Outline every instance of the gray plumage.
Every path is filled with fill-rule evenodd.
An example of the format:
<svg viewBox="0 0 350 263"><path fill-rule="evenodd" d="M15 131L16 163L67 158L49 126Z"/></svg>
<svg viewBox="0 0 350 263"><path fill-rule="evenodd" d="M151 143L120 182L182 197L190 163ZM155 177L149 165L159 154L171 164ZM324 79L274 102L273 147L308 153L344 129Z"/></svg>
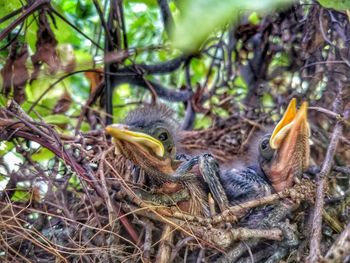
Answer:
<svg viewBox="0 0 350 263"><path fill-rule="evenodd" d="M241 171L234 169L223 171L220 179L229 200L232 205L242 203L251 200L259 198L271 194L272 189L264 174L258 166L250 166Z"/></svg>
<svg viewBox="0 0 350 263"><path fill-rule="evenodd" d="M174 139L175 138L179 128L179 124L175 118L175 114L173 110L163 104L158 104L154 105L146 104L128 113L125 119L124 123L129 126L134 128L136 130L143 130L141 131L149 130L153 127L161 126L166 128Z"/></svg>

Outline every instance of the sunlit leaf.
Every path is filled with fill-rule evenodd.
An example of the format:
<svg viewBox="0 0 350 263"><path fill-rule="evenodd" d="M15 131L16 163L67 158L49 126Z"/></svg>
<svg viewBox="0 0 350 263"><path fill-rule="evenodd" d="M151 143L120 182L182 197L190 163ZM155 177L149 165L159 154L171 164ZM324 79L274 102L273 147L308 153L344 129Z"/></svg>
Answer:
<svg viewBox="0 0 350 263"><path fill-rule="evenodd" d="M318 1L323 7L330 8L334 9L338 11L344 11L348 9L350 9L350 0L318 0Z"/></svg>
<svg viewBox="0 0 350 263"><path fill-rule="evenodd" d="M211 33L227 24L229 24L237 20L240 15L246 11L272 12L278 7L286 6L288 4L292 2L292 0L267 0L263 1L259 0L242 1L238 0L228 0L224 1L210 0L183 0L179 3L179 7L181 13L172 35L172 39L175 46L186 51L195 51Z"/></svg>
<svg viewBox="0 0 350 263"><path fill-rule="evenodd" d="M6 106L7 100L8 99L4 98L6 97L0 94L0 106ZM0 79L0 87L2 87L2 84Z"/></svg>
<svg viewBox="0 0 350 263"><path fill-rule="evenodd" d="M35 161L39 162L42 161L46 161L51 159L54 158L55 154L46 148L41 147L38 151L31 156L31 158Z"/></svg>
<svg viewBox="0 0 350 263"><path fill-rule="evenodd" d="M14 144L12 142L6 141L1 141L0 144L0 156L4 156L2 155L6 154L14 148Z"/></svg>
<svg viewBox="0 0 350 263"><path fill-rule="evenodd" d="M129 3L141 3L151 7L151 6L153 7L157 6L157 1L155 0L127 0L124 2Z"/></svg>
<svg viewBox="0 0 350 263"><path fill-rule="evenodd" d="M21 1L17 0L13 0L9 1L5 0L0 0L0 16L1 18L7 15L13 11L21 7L22 6ZM1 30L5 28L7 26L13 21L15 17L12 18L0 24L0 28Z"/></svg>
<svg viewBox="0 0 350 263"><path fill-rule="evenodd" d="M25 36L26 40L26 41L29 45L30 48L32 52L35 52L36 49L37 35L38 26L36 22L35 17L36 16L32 15L27 18L28 23L28 27L27 27Z"/></svg>
<svg viewBox="0 0 350 263"><path fill-rule="evenodd" d="M261 19L258 14L257 12L253 12L249 15L248 20L249 22L254 25L258 25L260 23Z"/></svg>
<svg viewBox="0 0 350 263"><path fill-rule="evenodd" d="M31 198L31 191L28 189L22 188L17 188L12 196L11 201L16 202L25 202L30 200Z"/></svg>
<svg viewBox="0 0 350 263"><path fill-rule="evenodd" d="M210 127L210 126L212 123L212 122L211 118L207 116L203 116L203 114L197 114L195 121L194 128L197 129L204 129Z"/></svg>
<svg viewBox="0 0 350 263"><path fill-rule="evenodd" d="M273 99L271 95L272 94L264 93L262 98L262 102L264 107L272 107L274 106Z"/></svg>
<svg viewBox="0 0 350 263"><path fill-rule="evenodd" d="M90 130L90 127L88 123L86 122L82 122L80 130L83 132L86 132Z"/></svg>
<svg viewBox="0 0 350 263"><path fill-rule="evenodd" d="M113 105L117 106L113 109L113 114L115 122L119 122L124 119L125 116L130 109L130 106L127 106L123 107L124 104L128 102L128 100L131 96L131 88L129 84L123 84L117 87L113 95Z"/></svg>
<svg viewBox="0 0 350 263"><path fill-rule="evenodd" d="M77 176L73 175L69 180L69 187L68 189L72 187L73 188L78 190L81 189L80 181Z"/></svg>
<svg viewBox="0 0 350 263"><path fill-rule="evenodd" d="M243 77L239 76L237 77L236 77L233 84L234 84L236 92L239 93L243 93L247 92L248 88L248 86L246 82L244 81Z"/></svg>
<svg viewBox="0 0 350 263"><path fill-rule="evenodd" d="M65 115L61 114L54 114L56 115L52 115L44 116L43 119L44 121L50 124L66 124L70 123L71 119L71 118Z"/></svg>

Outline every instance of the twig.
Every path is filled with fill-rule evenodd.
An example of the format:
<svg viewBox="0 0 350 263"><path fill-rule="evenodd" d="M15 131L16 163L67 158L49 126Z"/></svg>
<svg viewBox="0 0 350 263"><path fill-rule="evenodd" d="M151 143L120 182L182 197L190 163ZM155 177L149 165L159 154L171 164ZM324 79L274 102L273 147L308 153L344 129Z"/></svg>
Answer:
<svg viewBox="0 0 350 263"><path fill-rule="evenodd" d="M171 36L171 31L175 25L173 17L169 7L169 4L167 0L157 0L162 18L164 26L166 32L169 37Z"/></svg>
<svg viewBox="0 0 350 263"><path fill-rule="evenodd" d="M149 209L140 209L136 207L122 204L123 210L128 210L132 213L147 217L147 218L169 224L174 228L180 230L186 234L191 236L212 246L219 250L222 248L226 248L230 246L234 241L241 240L254 239L258 239L262 238L270 240L282 240L282 232L279 228L261 229L254 229L246 228L242 227L228 230L216 228L200 226L195 225L188 222L173 218L162 216L157 213L149 213ZM150 211L154 212L153 210Z"/></svg>
<svg viewBox="0 0 350 263"><path fill-rule="evenodd" d="M137 219L134 219L136 223L143 226L145 231L145 234L143 248L143 253L142 258L143 256L143 262L151 262L150 257L151 253L152 241L152 232L155 228L153 223L150 220L146 219L141 220Z"/></svg>
<svg viewBox="0 0 350 263"><path fill-rule="evenodd" d="M181 249L185 246L191 241L195 239L191 236L190 236L188 237L187 237L183 239L178 241L178 242L173 249L171 255L170 262L174 262L175 259Z"/></svg>
<svg viewBox="0 0 350 263"><path fill-rule="evenodd" d="M112 38L108 29L106 21L105 21L103 12L98 1L97 0L93 0L93 3L98 14L103 28L104 28L105 33L107 37L107 39L110 43L111 46L112 44ZM95 46L99 47L98 45Z"/></svg>
<svg viewBox="0 0 350 263"><path fill-rule="evenodd" d="M80 34L90 41L93 44L100 49L103 50L103 48L91 38L87 35L81 30L76 26L69 21L62 15L51 6L50 7L50 11L51 11L57 16L64 22L66 23Z"/></svg>
<svg viewBox="0 0 350 263"><path fill-rule="evenodd" d="M205 226L212 225L216 225L220 223L225 222L229 223L237 221L239 217L246 213L249 210L256 207L274 203L275 201L286 198L290 198L294 201L299 202L303 200L312 200L314 194L315 188L312 182L306 180L302 180L300 184L295 185L293 188L285 189L284 191L254 200L243 203L229 208L221 213L211 217L212 218L206 218L192 215L181 212L177 207L173 207L169 208L161 206L152 206L147 204L136 195L131 189L127 187L124 189L129 197L133 199L131 200L140 207L147 209L152 211L160 216L175 218L181 220L198 224Z"/></svg>
<svg viewBox="0 0 350 263"><path fill-rule="evenodd" d="M45 5L49 5L51 1L47 0L36 0L38 1L34 1L33 4L24 9L23 13L7 27L2 31L0 33L0 41L4 39L11 31L12 30L34 12L38 10L40 8Z"/></svg>
<svg viewBox="0 0 350 263"><path fill-rule="evenodd" d="M320 261L321 259L320 245L322 229L322 212L324 205L324 191L326 182L326 178L330 171L332 166L333 160L337 147L339 139L342 134L343 122L337 121L327 150L325 159L320 172L317 176L318 181L317 182L316 197L315 206L312 223L310 242L310 251L309 255L307 259L309 263L315 263ZM341 98L342 92L341 86L342 84L338 82L339 88L338 94L335 100L334 99L333 110L335 112L339 112L343 103Z"/></svg>
<svg viewBox="0 0 350 263"><path fill-rule="evenodd" d="M161 237L157 255L155 263L165 263L169 262L171 255L172 247L174 240L174 232L175 230L173 226L166 224L164 224Z"/></svg>
<svg viewBox="0 0 350 263"><path fill-rule="evenodd" d="M206 250L205 248L201 248L197 257L196 263L201 263L205 256L205 252Z"/></svg>
<svg viewBox="0 0 350 263"><path fill-rule="evenodd" d="M350 255L350 222L347 226L332 246L327 253L325 257L325 262L331 263L344 262L345 258Z"/></svg>
<svg viewBox="0 0 350 263"><path fill-rule="evenodd" d="M310 107L308 109L310 110L314 110L327 114L327 115L332 117L338 120L342 120L343 118L341 114L338 114L325 108L319 107Z"/></svg>

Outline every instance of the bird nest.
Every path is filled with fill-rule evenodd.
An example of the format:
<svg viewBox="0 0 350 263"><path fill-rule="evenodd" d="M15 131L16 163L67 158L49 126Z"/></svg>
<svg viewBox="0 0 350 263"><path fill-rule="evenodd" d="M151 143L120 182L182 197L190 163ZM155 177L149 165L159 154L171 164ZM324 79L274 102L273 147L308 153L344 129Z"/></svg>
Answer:
<svg viewBox="0 0 350 263"><path fill-rule="evenodd" d="M225 163L233 160L247 153L250 144L253 136L260 132L266 130L262 124L262 120L253 120L245 118L241 116L233 116L222 123L218 123L212 127L207 129L191 131L182 131L180 137L180 149L186 152L192 153L203 152L210 152L219 162Z"/></svg>
<svg viewBox="0 0 350 263"><path fill-rule="evenodd" d="M162 205L146 202L135 193L135 189L142 187L143 173L134 168L131 162L114 153L114 149L102 130L78 134L74 136L61 134L51 125L33 120L18 107L2 108L0 114L0 140L12 141L15 151L24 158L15 172L9 172L7 184L0 197L0 258L2 262L138 262L152 262L156 259L160 262L192 262L222 260L246 262L253 256L256 261L263 260L267 255L278 258L287 258L290 262L299 260L306 252L307 235L303 233L306 226L309 207L314 201L315 186L312 180L306 179L292 188L277 194L231 207L224 211L212 213L212 217L208 218L182 213L176 206ZM180 142L181 148L189 152L201 151L207 148L218 159L224 162L245 153L254 133L262 127L256 120L249 120L238 117L232 118L223 125L204 130L184 132ZM329 247L335 235L343 230L345 221L350 217L342 209L349 206L348 191L344 197L329 199L335 205L323 211L325 232L323 245L325 249ZM265 207L274 203L279 209L264 218L262 222L266 227L254 229L244 227L238 223L241 217L248 211L257 207ZM47 148L53 155L45 165L33 159L34 153ZM34 142L39 146L28 145ZM336 182L333 188L339 188ZM284 220L288 215L289 221ZM282 242L287 238L288 242Z"/></svg>

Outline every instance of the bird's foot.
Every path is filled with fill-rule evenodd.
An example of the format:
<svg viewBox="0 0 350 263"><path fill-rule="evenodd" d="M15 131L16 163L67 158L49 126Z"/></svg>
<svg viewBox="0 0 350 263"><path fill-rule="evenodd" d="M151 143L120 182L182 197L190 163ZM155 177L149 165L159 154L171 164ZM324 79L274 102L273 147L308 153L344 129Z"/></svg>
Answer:
<svg viewBox="0 0 350 263"><path fill-rule="evenodd" d="M194 157L182 163L178 168L173 175L169 177L169 181L174 182L184 182L194 180L198 180L198 178L195 174L191 173L192 168L197 165L199 166L200 173L207 184L214 199L218 204L222 212L229 207L228 199L225 192L220 180L220 170L219 166L214 157L210 154L204 154L199 156Z"/></svg>
<svg viewBox="0 0 350 263"><path fill-rule="evenodd" d="M221 211L222 212L226 210L229 206L229 204L228 199L220 180L220 170L219 166L214 157L210 154L205 154L199 157L199 169L201 173L202 176L207 184L214 199L217 203Z"/></svg>

